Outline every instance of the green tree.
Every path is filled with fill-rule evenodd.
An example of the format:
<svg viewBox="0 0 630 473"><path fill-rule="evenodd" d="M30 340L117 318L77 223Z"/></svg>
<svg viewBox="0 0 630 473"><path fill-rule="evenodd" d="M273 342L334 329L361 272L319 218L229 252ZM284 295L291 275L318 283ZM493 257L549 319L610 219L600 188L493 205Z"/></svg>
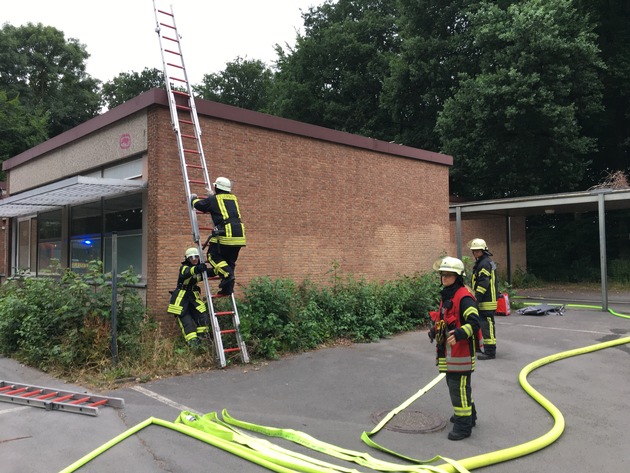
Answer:
<svg viewBox="0 0 630 473"><path fill-rule="evenodd" d="M232 62L228 62L224 71L214 74L207 74L203 76L202 84L193 87L195 93L202 98L231 105L250 110L261 111L267 111L270 93L273 80L273 72L261 60L248 60L238 57Z"/></svg>
<svg viewBox="0 0 630 473"><path fill-rule="evenodd" d="M72 38L66 40L63 32L53 27L30 23L17 27L5 23L0 30L0 89L5 91L9 100L19 96L20 102L25 109L36 114L43 110L48 114L47 132L49 138L76 126L97 115L100 108L100 100L98 92L99 81L90 77L85 71L86 61L89 56L84 45Z"/></svg>
<svg viewBox="0 0 630 473"><path fill-rule="evenodd" d="M442 110L444 103L452 94L457 85L457 73L475 65L467 57L467 52L459 49L457 37L467 29L468 22L465 16L465 8L470 2L466 0L398 0L399 15L396 20L399 25L402 42L400 53L391 58L391 74L385 80L381 105L388 110L398 125L394 140L403 144L436 151L440 149L440 140L434 129L438 113Z"/></svg>
<svg viewBox="0 0 630 473"><path fill-rule="evenodd" d="M118 75L111 80L103 84L101 91L102 102L105 107L111 109L144 92L156 87L165 88L164 74L161 70L154 68L145 68L141 73L136 72L122 73Z"/></svg>
<svg viewBox="0 0 630 473"><path fill-rule="evenodd" d="M47 115L40 110L36 110L30 111L25 109L17 96L12 99L8 99L5 91L0 89L0 163L9 158L44 141L47 137L46 127L47 123ZM0 181L5 179L4 171L0 171Z"/></svg>
<svg viewBox="0 0 630 473"><path fill-rule="evenodd" d="M390 60L399 51L400 41L397 31L395 2L380 0L329 0L303 14L305 34L297 36L295 48L285 51L277 45L278 58L272 113L294 119L339 130L385 139L390 137L394 126L388 113L379 104L384 79L388 73Z"/></svg>
<svg viewBox="0 0 630 473"><path fill-rule="evenodd" d="M587 15L596 23L597 43L601 51L601 56L607 67L601 72L601 79L604 85L604 112L592 122L590 128L599 138L598 142L599 148L598 153L593 158L593 164L584 187L588 187L609 173L619 170L630 170L630 162L628 158L630 151L630 130L627 125L630 118L630 51L630 3L626 0L575 0L576 7L583 15Z"/></svg>
<svg viewBox="0 0 630 473"><path fill-rule="evenodd" d="M461 73L459 86L452 98L446 101L437 123L444 151L454 156L455 162L451 174L451 192L470 198L495 198L576 190L581 182L589 163L587 156L596 149L596 139L583 133L583 124L601 109L601 84L598 75L603 66L599 56L592 24L572 6L572 0L526 0L502 9L493 2L482 2L468 14L469 25L462 37L462 47L479 65L479 74Z"/></svg>

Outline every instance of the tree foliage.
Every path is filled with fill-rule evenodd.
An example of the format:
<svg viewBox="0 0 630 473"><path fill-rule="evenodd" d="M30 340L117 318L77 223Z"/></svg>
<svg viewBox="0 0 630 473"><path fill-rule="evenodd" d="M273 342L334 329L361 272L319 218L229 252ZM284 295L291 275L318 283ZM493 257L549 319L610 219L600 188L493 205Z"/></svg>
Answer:
<svg viewBox="0 0 630 473"><path fill-rule="evenodd" d="M193 90L203 98L344 131L454 155L451 191L467 199L564 191L590 187L608 173L628 167L630 103L630 4L625 0L392 0L328 0L303 12L304 32L297 34L295 47L276 45L277 60L271 69L260 61L237 58L219 73L209 74ZM6 24L0 31L0 90L6 93L0 121L22 109L30 118L0 124L0 153L12 155L44 139L40 131L44 118L48 138L94 116L102 104L111 108L150 88L163 86L162 73L155 69L121 74L98 90L98 81L85 75L86 48L75 39L66 40L62 32L41 24L16 27ZM19 137L12 144L5 136ZM33 125L32 136L23 131Z"/></svg>
<svg viewBox="0 0 630 473"><path fill-rule="evenodd" d="M329 0L317 8L312 8L303 14L305 35L298 35L295 48L285 51L277 46L278 56L273 108L272 112L282 116L339 130L385 139L391 136L394 125L388 113L379 107L379 102L384 78L388 74L390 61L399 51L400 39L397 33L395 2L380 0L339 0L335 3Z"/></svg>
<svg viewBox="0 0 630 473"><path fill-rule="evenodd" d="M0 89L4 91L9 99L19 98L20 102L25 109L39 115L44 112L48 115L47 128L48 136L52 137L78 125L97 115L101 106L98 91L99 81L86 74L86 62L89 56L84 45L72 38L66 40L63 32L51 26L29 23L23 26L16 27L5 23L0 30Z"/></svg>
<svg viewBox="0 0 630 473"><path fill-rule="evenodd" d="M259 60L249 60L238 57L232 62L228 62L225 69L221 73L205 74L201 84L194 87L195 93L205 99L223 103L255 111L265 111L268 107L273 76L272 70L267 67L265 63Z"/></svg>
<svg viewBox="0 0 630 473"><path fill-rule="evenodd" d="M457 73L466 69L462 62L466 53L457 49L457 36L467 28L467 21L464 15L465 6L470 2L466 0L399 0L399 15L398 19L402 41L400 53L391 59L391 76L384 78L385 83L381 103L399 125L396 135L392 139L402 144L435 151L440 151L440 140L434 129L438 114L441 110L446 99L450 97L457 83ZM474 67L474 61L467 64Z"/></svg>
<svg viewBox="0 0 630 473"><path fill-rule="evenodd" d="M18 96L9 99L5 91L0 89L0 162L9 158L44 141L47 137L46 124L47 126L47 114L41 110L27 110L21 103ZM4 172L0 172L0 180L4 180Z"/></svg>
<svg viewBox="0 0 630 473"><path fill-rule="evenodd" d="M140 94L153 88L164 88L165 84L164 78L164 74L161 70L154 68L146 68L139 73L135 72L121 73L109 81L103 84L101 94L103 105L111 109L135 97Z"/></svg>
<svg viewBox="0 0 630 473"><path fill-rule="evenodd" d="M596 149L596 139L583 133L583 124L601 110L601 83L597 74L604 66L599 58L592 25L572 7L572 0L527 0L502 9L493 2L482 2L468 14L469 26L459 42L469 57L474 57L479 67L479 73L461 73L459 85L453 96L446 101L437 121L437 129L446 152L455 156L456 163L451 172L451 190L469 197L492 198L577 190L590 163L586 158Z"/></svg>
<svg viewBox="0 0 630 473"><path fill-rule="evenodd" d="M588 124L588 130L598 137L598 152L593 158L593 164L589 171L584 184L585 189L611 172L619 170L630 171L630 128L626 125L630 119L630 50L630 3L626 0L574 0L576 7L581 14L589 17L595 24L595 31L602 59L607 66L599 75L604 86L603 93L604 112Z"/></svg>

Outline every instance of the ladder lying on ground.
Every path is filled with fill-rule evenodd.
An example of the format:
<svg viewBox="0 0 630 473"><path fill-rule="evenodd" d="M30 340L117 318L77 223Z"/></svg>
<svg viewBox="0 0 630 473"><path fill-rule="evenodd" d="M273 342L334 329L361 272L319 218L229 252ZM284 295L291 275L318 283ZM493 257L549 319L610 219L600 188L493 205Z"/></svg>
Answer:
<svg viewBox="0 0 630 473"><path fill-rule="evenodd" d="M58 410L89 415L98 416L98 411L100 406L107 406L117 408L124 408L124 400L120 398L98 396L90 394L80 393L30 385L5 381L0 381L0 401L17 404L43 408L47 410Z"/></svg>
<svg viewBox="0 0 630 473"><path fill-rule="evenodd" d="M190 203L192 195L191 186L194 185L204 189L198 193L210 192L211 185L201 140L201 130L198 118L192 89L185 68L181 45L172 8L170 13L158 9L153 1L156 24L156 29L159 39L172 124L176 134L182 173L184 178L187 202ZM240 323L234 293L229 296L212 295L207 274L203 273L203 280L212 329L217 359L221 368L226 367L226 354L239 351L244 364L249 362L246 346L240 334ZM204 249L200 236L200 230L212 231L212 227L198 227L197 212L192 206L188 205L193 234L193 240L198 247L200 254L200 262L205 263ZM219 297L230 298L231 310L216 312L213 299ZM224 348L224 336L235 339L231 347ZM220 323L220 319L224 320L231 315L231 323L224 329L225 323ZM172 45L170 49L166 45Z"/></svg>

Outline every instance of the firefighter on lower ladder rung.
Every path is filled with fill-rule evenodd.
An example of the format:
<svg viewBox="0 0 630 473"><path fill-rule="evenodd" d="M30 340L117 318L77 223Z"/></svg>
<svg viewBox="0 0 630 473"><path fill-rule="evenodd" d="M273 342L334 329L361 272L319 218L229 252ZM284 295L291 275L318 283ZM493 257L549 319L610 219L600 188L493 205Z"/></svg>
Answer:
<svg viewBox="0 0 630 473"><path fill-rule="evenodd" d="M245 227L241 220L241 214L237 198L232 192L232 184L230 180L224 177L218 177L213 184L215 190L207 189L210 195L203 199L192 193L191 204L195 209L204 213L210 213L214 228L208 240L208 247L207 258L214 270L215 275L220 276L219 290L218 295L231 295L234 289L235 281L235 268L240 249L246 245Z"/></svg>
<svg viewBox="0 0 630 473"><path fill-rule="evenodd" d="M171 292L171 297L167 312L176 316L185 340L190 347L194 349L203 348L205 342L210 340L209 316L206 303L202 300L200 288L198 284L201 280L204 272L208 273L213 270L204 263L200 263L200 254L196 247L186 249L185 258L180 267L176 289Z"/></svg>

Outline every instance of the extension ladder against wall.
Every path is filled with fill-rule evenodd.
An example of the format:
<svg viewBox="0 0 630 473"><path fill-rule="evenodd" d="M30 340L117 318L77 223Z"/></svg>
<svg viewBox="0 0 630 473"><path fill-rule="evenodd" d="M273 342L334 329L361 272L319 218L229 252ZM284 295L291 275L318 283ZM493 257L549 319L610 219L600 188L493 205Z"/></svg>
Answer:
<svg viewBox="0 0 630 473"><path fill-rule="evenodd" d="M191 187L203 189L196 193L200 195L212 189L201 140L201 130L196 109L192 88L185 68L180 39L182 37L178 33L172 8L170 12L158 9L154 0L153 4L156 22L156 29L159 39L172 125L177 141L182 173L184 179L187 203L191 202L192 192ZM216 354L220 367L226 367L226 353L239 352L244 363L248 363L249 359L246 347L240 332L240 323L234 293L229 296L212 295L207 274L203 272L203 281L211 323ZM188 207L192 228L193 240L198 247L202 264L206 261L200 236L200 230L212 231L212 227L199 227L196 211L189 203ZM230 297L231 310L217 312L213 298ZM224 340L235 340L231 347L224 347ZM231 320L224 329L226 319Z"/></svg>
<svg viewBox="0 0 630 473"><path fill-rule="evenodd" d="M53 388L49 388L6 381L0 381L0 401L17 404L43 408L47 410L58 410L89 415L97 416L99 406L107 406L117 408L124 408L124 400L120 398L97 396L89 394L58 390Z"/></svg>

